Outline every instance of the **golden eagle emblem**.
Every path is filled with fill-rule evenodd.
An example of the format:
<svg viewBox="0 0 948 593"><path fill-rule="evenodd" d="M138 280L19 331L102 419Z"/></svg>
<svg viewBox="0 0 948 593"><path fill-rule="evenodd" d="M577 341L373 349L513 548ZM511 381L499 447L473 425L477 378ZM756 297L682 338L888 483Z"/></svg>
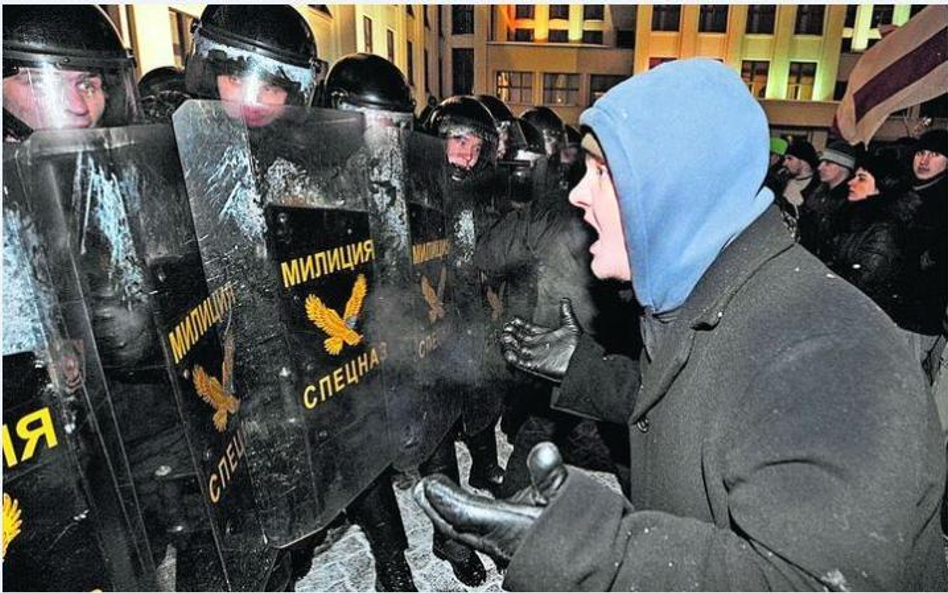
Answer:
<svg viewBox="0 0 948 593"><path fill-rule="evenodd" d="M493 290L491 286L487 286L486 298L491 308L491 320L496 321L503 315L504 309L503 301L502 301L506 286L506 282L503 282L496 293Z"/></svg>
<svg viewBox="0 0 948 593"><path fill-rule="evenodd" d="M432 323L445 316L445 312L443 300L446 283L446 267L442 265L437 291L433 287L426 277L422 274L421 286L422 294L429 308L428 314L429 318Z"/></svg>
<svg viewBox="0 0 948 593"><path fill-rule="evenodd" d="M17 501L4 492L3 496L2 517L2 553L0 556L4 558L9 545L17 536L21 531L22 520L21 519L21 512Z"/></svg>
<svg viewBox="0 0 948 593"><path fill-rule="evenodd" d="M196 365L193 370L193 382L197 393L207 404L214 408L213 421L215 427L219 432L223 432L227 429L228 414L236 414L240 405L240 400L233 395L232 372L235 346L232 332L228 331L225 338L221 380L208 374L201 365Z"/></svg>
<svg viewBox="0 0 948 593"><path fill-rule="evenodd" d="M332 355L338 355L345 344L352 346L359 344L364 337L354 330L367 293L367 281L364 274L359 274L355 282L350 296L346 304L343 316L339 316L337 312L325 305L320 298L311 294L306 298L305 307L307 316L310 321L329 336L324 342L324 346L327 352Z"/></svg>

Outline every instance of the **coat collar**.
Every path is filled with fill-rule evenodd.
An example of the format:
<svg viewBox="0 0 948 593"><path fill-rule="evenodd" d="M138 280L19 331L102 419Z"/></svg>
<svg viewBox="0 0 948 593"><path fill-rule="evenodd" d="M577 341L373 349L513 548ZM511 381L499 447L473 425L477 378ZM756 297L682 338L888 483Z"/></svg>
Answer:
<svg viewBox="0 0 948 593"><path fill-rule="evenodd" d="M724 316L732 299L755 273L770 260L791 247L794 243L783 223L778 208L771 206L725 248L708 269L682 307L669 336L663 343L658 355L642 365L642 388L636 398L630 422L637 422L668 390L689 359L696 334L701 331L713 331Z"/></svg>

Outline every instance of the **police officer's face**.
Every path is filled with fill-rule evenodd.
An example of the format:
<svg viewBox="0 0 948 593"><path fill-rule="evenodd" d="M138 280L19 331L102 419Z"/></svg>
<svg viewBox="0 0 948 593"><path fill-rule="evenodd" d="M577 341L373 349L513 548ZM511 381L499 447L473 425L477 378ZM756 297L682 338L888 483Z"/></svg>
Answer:
<svg viewBox="0 0 948 593"><path fill-rule="evenodd" d="M93 72L53 70L30 68L23 68L17 74L3 79L3 107L33 130L91 128L97 125L105 110L107 97L101 76Z"/></svg>
<svg viewBox="0 0 948 593"><path fill-rule="evenodd" d="M922 181L926 181L933 178L942 173L948 168L948 157L942 154L928 150L921 150L915 153L913 160L913 170L916 178Z"/></svg>
<svg viewBox="0 0 948 593"><path fill-rule="evenodd" d="M483 143L481 138L471 133L459 134L452 135L447 138L447 157L450 164L465 170L470 170L475 166L478 160Z"/></svg>
<svg viewBox="0 0 948 593"><path fill-rule="evenodd" d="M288 96L287 90L281 87L256 78L242 76L235 74L225 74L217 76L217 84L220 97L225 111L231 118L243 120L250 127L261 127L271 124L282 116Z"/></svg>
<svg viewBox="0 0 948 593"><path fill-rule="evenodd" d="M589 249L592 255L591 270L598 279L615 279L627 281L631 280L630 264L624 236L616 191L605 162L591 155L586 155L586 174L576 187L570 192L569 199L570 203L584 211L584 220L597 231L599 238Z"/></svg>

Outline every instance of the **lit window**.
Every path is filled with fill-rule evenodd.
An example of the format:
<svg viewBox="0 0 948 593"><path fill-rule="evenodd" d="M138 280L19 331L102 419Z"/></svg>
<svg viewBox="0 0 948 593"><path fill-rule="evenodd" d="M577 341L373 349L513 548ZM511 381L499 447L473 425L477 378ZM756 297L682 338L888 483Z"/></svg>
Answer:
<svg viewBox="0 0 948 593"><path fill-rule="evenodd" d="M578 105L579 97L579 74L555 73L548 73L544 75L544 88L543 103L549 105Z"/></svg>
<svg viewBox="0 0 948 593"><path fill-rule="evenodd" d="M496 74L496 96L507 103L514 104L533 104L533 97L532 74L528 72L508 71L498 71Z"/></svg>
<svg viewBox="0 0 948 593"><path fill-rule="evenodd" d="M757 98L764 98L766 90L769 68L769 61L743 61L741 76L753 96Z"/></svg>
<svg viewBox="0 0 948 593"><path fill-rule="evenodd" d="M787 99L792 100L812 100L816 68L817 64L812 62L790 62L789 77L787 95Z"/></svg>

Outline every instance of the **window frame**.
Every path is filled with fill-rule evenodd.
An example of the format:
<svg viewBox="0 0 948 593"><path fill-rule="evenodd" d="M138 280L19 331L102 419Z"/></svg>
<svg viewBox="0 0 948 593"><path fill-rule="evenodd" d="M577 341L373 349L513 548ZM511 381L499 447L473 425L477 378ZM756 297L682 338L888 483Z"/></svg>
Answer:
<svg viewBox="0 0 948 593"><path fill-rule="evenodd" d="M769 70L771 62L767 60L742 60L741 67L741 77L752 96L758 99L765 98L767 85L769 78ZM759 71L758 66L763 65L763 79L761 82L758 77ZM749 64L749 77L745 78L744 73L745 69Z"/></svg>
<svg viewBox="0 0 948 593"><path fill-rule="evenodd" d="M579 99L580 75L576 73L552 72L554 73L545 72L543 75L543 89L542 104L553 106L579 106ZM565 102L556 102L557 93L565 93ZM565 81L566 85L562 87L555 85L557 81L561 79ZM554 86L549 85L552 79Z"/></svg>
<svg viewBox="0 0 948 593"><path fill-rule="evenodd" d="M462 4L451 5L451 27L452 35L470 35L475 33L475 26L474 5ZM470 22L464 17L469 16L469 21Z"/></svg>
<svg viewBox="0 0 948 593"><path fill-rule="evenodd" d="M531 105L534 103L533 96L533 83L534 73L527 71L517 71L499 70L494 72L494 96L511 105ZM504 85L501 84L501 77L506 75L508 84ZM506 93L502 93L502 89L506 89Z"/></svg>
<svg viewBox="0 0 948 593"><path fill-rule="evenodd" d="M788 66L787 87L787 100L808 101L812 100L813 92L815 86L816 76L818 68L818 62L808 61L791 61ZM804 83L803 75L804 77L803 67L812 66L812 80L808 85ZM809 88L809 96L806 98L801 90ZM794 78L794 66L798 66L800 70Z"/></svg>
<svg viewBox="0 0 948 593"><path fill-rule="evenodd" d="M656 5L652 7L651 31L656 32L681 32L681 5ZM673 28L669 28L672 24L670 20L672 14L678 15L676 20Z"/></svg>
<svg viewBox="0 0 948 593"><path fill-rule="evenodd" d="M722 34L727 34L729 15L729 5L712 4L714 5L700 4L698 28L699 33ZM723 23L715 22L721 17L720 12L723 8ZM723 25L720 30L711 27Z"/></svg>
<svg viewBox="0 0 948 593"><path fill-rule="evenodd" d="M817 36L822 36L825 30L826 12L825 5L811 4L802 4L796 6L796 11L794 27L794 35ZM819 12L819 18L816 17L816 12Z"/></svg>

